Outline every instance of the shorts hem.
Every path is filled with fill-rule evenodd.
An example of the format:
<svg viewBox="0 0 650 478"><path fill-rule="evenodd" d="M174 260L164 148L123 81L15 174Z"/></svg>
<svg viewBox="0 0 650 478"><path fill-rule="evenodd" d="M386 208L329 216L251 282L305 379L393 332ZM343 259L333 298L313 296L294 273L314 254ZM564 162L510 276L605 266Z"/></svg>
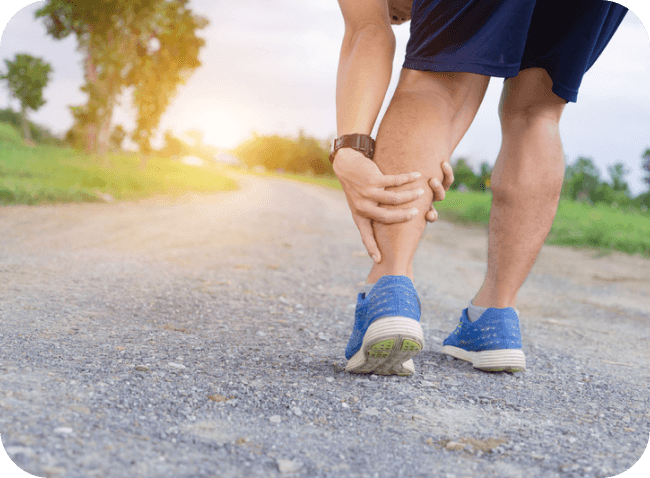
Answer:
<svg viewBox="0 0 650 478"><path fill-rule="evenodd" d="M478 63L466 62L459 63L455 62L443 61L419 60L406 58L403 64L404 68L422 71L447 72L463 72L479 74L487 76L507 78L517 76L519 69L519 64L513 65L499 65Z"/></svg>

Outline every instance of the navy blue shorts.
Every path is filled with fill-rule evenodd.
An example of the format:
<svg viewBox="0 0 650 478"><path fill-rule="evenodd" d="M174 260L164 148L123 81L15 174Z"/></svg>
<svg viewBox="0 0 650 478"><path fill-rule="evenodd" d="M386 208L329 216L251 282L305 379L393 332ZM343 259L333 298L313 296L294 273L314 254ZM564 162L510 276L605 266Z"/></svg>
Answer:
<svg viewBox="0 0 650 478"><path fill-rule="evenodd" d="M532 68L544 68L553 81L553 93L569 102L575 102L583 75L591 67L602 52L625 16L627 9L619 4L599 0L413 0L409 39L404 68L426 71L468 72L504 78L516 77L521 70Z"/></svg>

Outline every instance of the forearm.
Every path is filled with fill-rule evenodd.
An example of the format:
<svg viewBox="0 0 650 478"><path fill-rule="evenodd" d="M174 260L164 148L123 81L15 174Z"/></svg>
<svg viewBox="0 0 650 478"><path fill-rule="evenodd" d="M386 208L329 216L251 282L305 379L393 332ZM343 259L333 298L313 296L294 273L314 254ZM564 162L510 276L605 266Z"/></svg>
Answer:
<svg viewBox="0 0 650 478"><path fill-rule="evenodd" d="M389 85L395 49L395 38L392 29L374 24L367 24L359 28L352 28L347 26L341 50L337 79L336 99L337 115L337 130L338 136L345 134L370 134L378 115Z"/></svg>

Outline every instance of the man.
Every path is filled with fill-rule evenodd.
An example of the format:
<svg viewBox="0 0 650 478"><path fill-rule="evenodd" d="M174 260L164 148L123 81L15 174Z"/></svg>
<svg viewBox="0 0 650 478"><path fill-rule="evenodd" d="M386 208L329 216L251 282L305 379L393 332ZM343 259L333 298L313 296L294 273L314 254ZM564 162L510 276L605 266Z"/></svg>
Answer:
<svg viewBox="0 0 650 478"><path fill-rule="evenodd" d="M436 219L431 199L442 199L452 177L448 160L475 117L491 76L505 78L499 109L503 138L492 176L493 199L489 225L488 270L482 286L462 313L458 327L443 343L443 353L471 362L478 369L517 371L525 369L516 304L517 293L526 278L551 227L557 209L564 173L564 161L558 123L567 102L575 102L582 77L602 52L628 10L611 2L584 0L565 2L558 0L414 0L411 11L411 33L399 83L378 131L376 146L370 137L390 80L395 43L387 0L338 0L346 23L337 79L337 137L331 158L367 250L374 260L364 292L359 294L353 332L346 350L349 372L408 375L414 372L413 358L423 347L419 299L412 283L412 260L427 221Z"/></svg>

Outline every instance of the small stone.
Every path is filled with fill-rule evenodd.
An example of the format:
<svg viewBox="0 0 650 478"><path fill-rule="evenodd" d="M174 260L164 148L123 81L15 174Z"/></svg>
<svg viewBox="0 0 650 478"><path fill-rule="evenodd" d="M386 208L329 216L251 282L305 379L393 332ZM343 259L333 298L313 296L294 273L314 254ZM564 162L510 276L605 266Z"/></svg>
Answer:
<svg viewBox="0 0 650 478"><path fill-rule="evenodd" d="M300 417L298 416L302 416L302 412L300 408L298 407L293 407L291 410L294 415Z"/></svg>
<svg viewBox="0 0 650 478"><path fill-rule="evenodd" d="M281 423L282 420L280 416L278 415L274 415L268 418L271 423L277 424Z"/></svg>
<svg viewBox="0 0 650 478"><path fill-rule="evenodd" d="M426 387L437 387L439 384L434 383L429 381L423 380L420 382L421 386Z"/></svg>
<svg viewBox="0 0 650 478"><path fill-rule="evenodd" d="M261 337L265 337L267 334L265 332L261 331L257 331L256 334L257 336Z"/></svg>
<svg viewBox="0 0 650 478"><path fill-rule="evenodd" d="M372 416L378 416L381 414L380 413L376 408L372 407L368 407L368 408L363 409L361 413L365 415Z"/></svg>
<svg viewBox="0 0 650 478"><path fill-rule="evenodd" d="M185 368L187 367L182 364L175 363L173 362L169 362L168 365L173 368L180 369L187 369Z"/></svg>
<svg viewBox="0 0 650 478"><path fill-rule="evenodd" d="M350 408L350 407L347 403L343 402L342 404L342 408Z"/></svg>
<svg viewBox="0 0 650 478"><path fill-rule="evenodd" d="M149 371L149 367L141 365L140 366L136 366L135 369L137 371L146 372L144 371Z"/></svg>
<svg viewBox="0 0 650 478"><path fill-rule="evenodd" d="M458 442L453 441L449 441L446 445L445 448L449 450L455 450L453 451L462 450L465 448L465 445Z"/></svg>
<svg viewBox="0 0 650 478"><path fill-rule="evenodd" d="M35 458L37 455L33 450L27 447L21 446L10 446L5 448L7 454L11 455L15 455L22 454L30 458Z"/></svg>
<svg viewBox="0 0 650 478"><path fill-rule="evenodd" d="M327 376L326 381L331 383L332 382L335 380L333 377L328 377Z"/></svg>
<svg viewBox="0 0 650 478"><path fill-rule="evenodd" d="M573 443L572 444L576 442L577 440L577 438L573 437L569 437L568 439L569 443Z"/></svg>
<svg viewBox="0 0 650 478"><path fill-rule="evenodd" d="M531 456L533 459L540 460L544 460L545 458L545 456L537 454L538 453L532 453Z"/></svg>
<svg viewBox="0 0 650 478"><path fill-rule="evenodd" d="M280 473L294 473L300 470L304 466L301 462L296 460L292 460L278 459L277 463Z"/></svg>
<svg viewBox="0 0 650 478"><path fill-rule="evenodd" d="M61 434L70 434L73 432L72 428L66 427L59 427L55 429L54 428L54 433Z"/></svg>
<svg viewBox="0 0 650 478"><path fill-rule="evenodd" d="M330 340L330 336L327 334L323 332L319 332L317 336L317 337L319 340L328 341Z"/></svg>

